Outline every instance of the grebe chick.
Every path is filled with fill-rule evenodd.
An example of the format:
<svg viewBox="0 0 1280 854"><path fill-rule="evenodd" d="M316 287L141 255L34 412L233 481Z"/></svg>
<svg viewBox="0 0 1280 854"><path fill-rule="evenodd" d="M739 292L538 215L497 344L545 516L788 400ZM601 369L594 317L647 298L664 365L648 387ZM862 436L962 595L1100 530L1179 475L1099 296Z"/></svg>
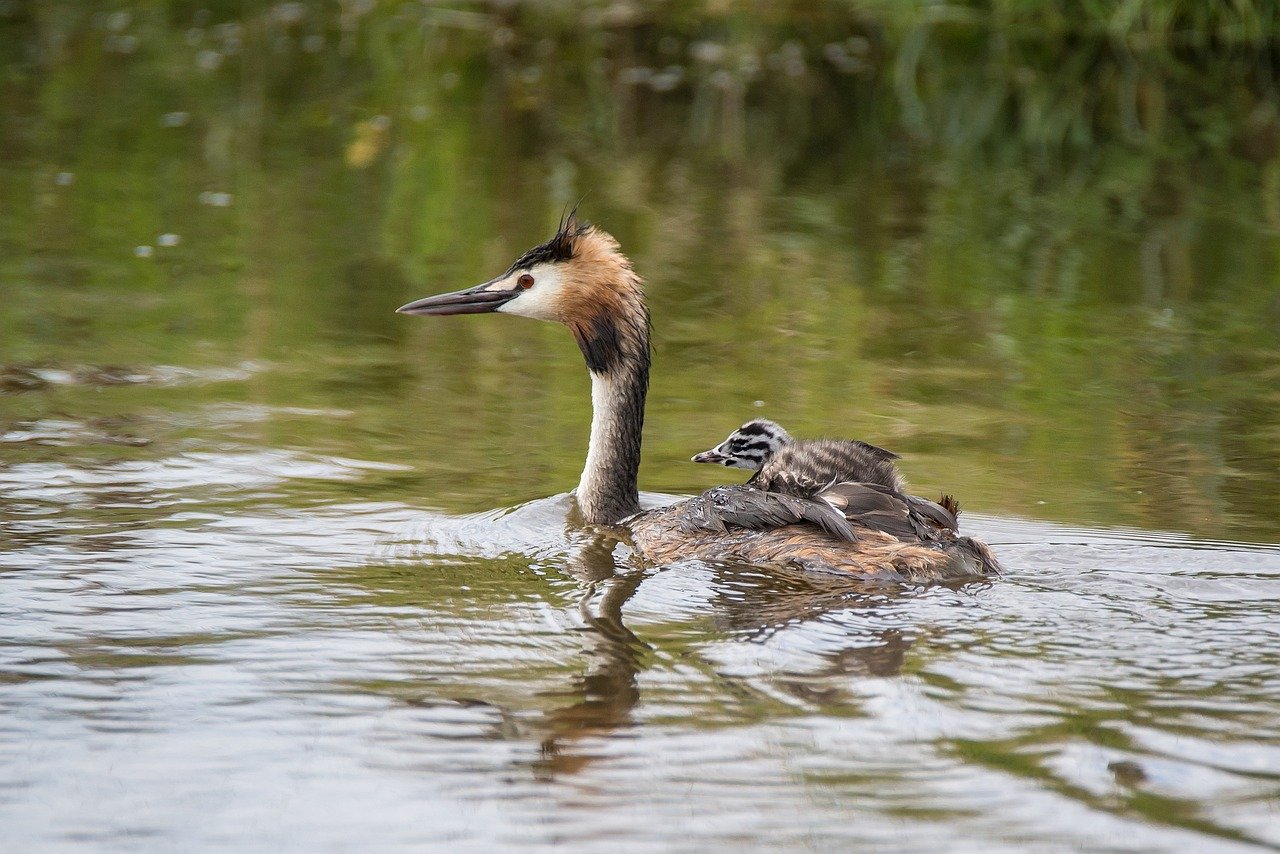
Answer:
<svg viewBox="0 0 1280 854"><path fill-rule="evenodd" d="M574 494L583 523L624 527L639 557L654 565L692 559L795 566L891 580L926 581L980 577L1000 570L984 543L931 527L916 531L905 499L891 490L874 484L838 483L808 499L742 485L715 488L684 502L641 512L637 485L643 420L650 368L650 320L640 279L612 236L568 214L552 239L525 252L504 273L475 287L420 299L399 308L399 313L436 316L500 312L567 325L582 352L591 380L592 418L585 466Z"/></svg>
<svg viewBox="0 0 1280 854"><path fill-rule="evenodd" d="M859 483L893 493L908 505L908 522L958 531L959 504L947 494L937 502L906 494L906 484L894 461L900 458L898 454L860 440L796 440L776 422L757 418L741 426L716 447L693 456L692 462L720 464L755 471L746 485L767 491L803 498L818 498L836 483Z"/></svg>
<svg viewBox="0 0 1280 854"><path fill-rule="evenodd" d="M898 492L905 492L906 485L894 461L900 457L892 452L859 440L796 440L775 421L756 419L742 425L717 446L692 457L693 462L718 464L755 471L747 483L758 488L809 498L830 483L848 481L878 484Z"/></svg>

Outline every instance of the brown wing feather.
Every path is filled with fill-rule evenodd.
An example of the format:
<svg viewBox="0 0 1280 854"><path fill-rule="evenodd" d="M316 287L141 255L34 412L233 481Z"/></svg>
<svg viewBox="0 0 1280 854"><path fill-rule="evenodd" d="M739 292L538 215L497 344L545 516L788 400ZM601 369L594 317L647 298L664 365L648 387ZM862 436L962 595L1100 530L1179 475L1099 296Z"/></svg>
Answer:
<svg viewBox="0 0 1280 854"><path fill-rule="evenodd" d="M905 496L912 512L938 528L943 528L954 532L959 530L956 516L958 508L953 498L950 502L951 508L945 503L938 503L916 496ZM944 502L950 496L943 496Z"/></svg>
<svg viewBox="0 0 1280 854"><path fill-rule="evenodd" d="M845 482L830 485L815 496L841 511L852 524L865 526L889 533L904 540L917 539L928 541L936 539L940 530L958 532L956 517L942 505L916 496L905 495L878 484Z"/></svg>
<svg viewBox="0 0 1280 854"><path fill-rule="evenodd" d="M853 529L840 512L827 503L762 490L746 485L714 488L684 503L679 519L680 526L688 533L705 532L722 532L732 528L766 530L804 522L812 523L830 535L842 540L856 540Z"/></svg>
<svg viewBox="0 0 1280 854"><path fill-rule="evenodd" d="M914 523L909 505L905 497L877 484L845 482L830 485L815 496L840 511L851 524L884 532L903 540L921 539L920 525Z"/></svg>

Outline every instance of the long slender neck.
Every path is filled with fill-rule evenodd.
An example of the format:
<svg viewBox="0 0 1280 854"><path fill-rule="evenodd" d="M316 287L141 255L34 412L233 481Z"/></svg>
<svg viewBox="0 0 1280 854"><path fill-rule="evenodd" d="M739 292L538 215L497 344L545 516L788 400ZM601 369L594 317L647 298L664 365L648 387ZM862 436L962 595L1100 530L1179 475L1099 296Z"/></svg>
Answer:
<svg viewBox="0 0 1280 854"><path fill-rule="evenodd" d="M591 374L593 411L590 440L585 466L576 493L584 522L596 524L613 524L639 510L637 478L640 461L642 433L650 363L647 315L641 310L641 316L621 325L612 320L595 323L576 336Z"/></svg>

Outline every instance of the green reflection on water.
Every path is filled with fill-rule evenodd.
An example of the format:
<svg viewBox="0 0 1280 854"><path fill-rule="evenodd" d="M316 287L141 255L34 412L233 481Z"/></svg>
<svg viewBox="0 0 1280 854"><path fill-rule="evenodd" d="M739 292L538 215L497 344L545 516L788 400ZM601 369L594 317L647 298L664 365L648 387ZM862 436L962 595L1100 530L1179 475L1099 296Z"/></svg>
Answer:
<svg viewBox="0 0 1280 854"><path fill-rule="evenodd" d="M309 4L240 17L214 3L210 14L180 2L126 6L124 19L67 5L5 7L0 234L0 364L81 374L2 401L0 428L10 433L52 421L82 425L62 440L9 441L6 459L145 459L212 445L282 447L411 466L350 481L304 481L279 500L306 503L356 494L472 511L558 492L574 484L585 444L589 405L579 356L563 331L494 317L430 323L391 314L403 300L485 279L546 234L565 206L585 194L584 212L618 236L649 284L658 345L641 484L677 493L716 483L723 474L687 465L688 455L756 413L779 418L798 433L861 436L899 451L920 491L948 490L985 512L1275 540L1280 489L1280 287L1277 254L1280 122L1257 60L1275 42L1268 12L1242 4L1192 22L1234 48L1206 65L1173 24L1199 7L1167 5L1170 16L1065 25L1049 3L976 12L872 4L796 3L785 13L725 11L691 2L664 18L642 3L627 20L592 6L443 9L377 5L365 14ZM227 376L114 386L85 367L235 369Z"/></svg>

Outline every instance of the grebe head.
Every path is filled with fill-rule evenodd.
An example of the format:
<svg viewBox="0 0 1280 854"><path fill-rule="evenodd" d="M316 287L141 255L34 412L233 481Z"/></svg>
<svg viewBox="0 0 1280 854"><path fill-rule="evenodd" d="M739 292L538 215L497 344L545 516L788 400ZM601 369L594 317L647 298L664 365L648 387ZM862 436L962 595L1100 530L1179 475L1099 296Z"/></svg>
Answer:
<svg viewBox="0 0 1280 854"><path fill-rule="evenodd" d="M567 216L551 239L525 252L502 275L474 287L417 300L398 308L398 313L433 316L498 312L560 323L571 328L593 373L608 373L620 358L648 360L648 316L641 283L613 236L576 218L576 210Z"/></svg>
<svg viewBox="0 0 1280 854"><path fill-rule="evenodd" d="M762 419L757 419L745 423L714 448L697 454L690 459L694 462L719 464L729 467L755 471L760 469L768 459L782 447L793 441L787 431L775 422Z"/></svg>
<svg viewBox="0 0 1280 854"><path fill-rule="evenodd" d="M419 315L449 315L500 312L560 323L572 330L591 375L592 422L586 462L575 494L583 521L594 524L613 524L639 511L637 480L650 364L649 317L640 280L612 236L579 220L571 211L550 240L523 253L501 276L471 288L421 299L401 307L399 313Z"/></svg>

